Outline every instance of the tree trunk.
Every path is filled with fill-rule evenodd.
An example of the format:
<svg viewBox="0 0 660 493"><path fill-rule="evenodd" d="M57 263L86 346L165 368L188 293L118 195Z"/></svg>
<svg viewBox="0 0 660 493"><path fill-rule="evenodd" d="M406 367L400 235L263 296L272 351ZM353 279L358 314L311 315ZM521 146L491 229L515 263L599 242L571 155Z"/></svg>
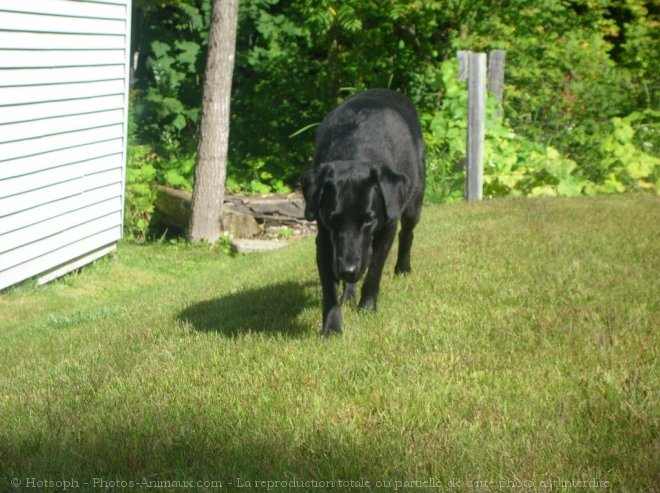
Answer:
<svg viewBox="0 0 660 493"><path fill-rule="evenodd" d="M207 241L214 242L220 237L230 119L230 106L231 88L234 63L239 0L213 0L208 52L203 93L202 112L192 204L192 211L187 239L193 242Z"/></svg>

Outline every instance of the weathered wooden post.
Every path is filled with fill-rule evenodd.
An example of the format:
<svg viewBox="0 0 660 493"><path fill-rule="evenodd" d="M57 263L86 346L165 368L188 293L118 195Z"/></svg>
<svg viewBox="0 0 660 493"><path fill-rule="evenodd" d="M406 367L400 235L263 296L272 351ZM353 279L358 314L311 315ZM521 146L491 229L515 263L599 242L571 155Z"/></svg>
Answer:
<svg viewBox="0 0 660 493"><path fill-rule="evenodd" d="M467 134L467 157L465 197L467 201L481 200L483 196L483 171L485 128L486 90L486 55L482 53L474 53L470 52L468 58L468 111Z"/></svg>
<svg viewBox="0 0 660 493"><path fill-rule="evenodd" d="M486 70L486 54L460 50L456 53L459 67L458 74L458 80L468 80L468 106L467 141L466 152L467 156L465 196L466 201L483 200L483 172L486 106L486 75L488 79L488 89L501 105L503 94L505 50L493 50L488 56L488 70Z"/></svg>
<svg viewBox="0 0 660 493"><path fill-rule="evenodd" d="M507 53L503 50L492 50L488 56L488 90L495 98L499 102L499 107L497 111L497 116L502 118L502 109L504 78L505 54Z"/></svg>
<svg viewBox="0 0 660 493"><path fill-rule="evenodd" d="M458 50L457 52L458 72L457 76L458 80L467 80L468 76L468 62L470 51L462 50Z"/></svg>

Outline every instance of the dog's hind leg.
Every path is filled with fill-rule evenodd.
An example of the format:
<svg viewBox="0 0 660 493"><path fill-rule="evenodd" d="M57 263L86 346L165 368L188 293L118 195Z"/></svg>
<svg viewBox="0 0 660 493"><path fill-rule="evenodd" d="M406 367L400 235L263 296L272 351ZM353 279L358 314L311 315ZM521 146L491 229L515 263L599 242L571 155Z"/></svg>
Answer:
<svg viewBox="0 0 660 493"><path fill-rule="evenodd" d="M397 221L393 221L374 235L373 244L373 253L369 267L361 292L360 308L365 309L376 310L377 299L379 291L380 282L384 265L396 235L397 225Z"/></svg>
<svg viewBox="0 0 660 493"><path fill-rule="evenodd" d="M419 221L421 213L421 197L417 202L410 205L403 213L401 219L401 230L399 234L399 244L397 262L395 266L395 274L406 274L411 272L411 267L410 254L414 236L413 231Z"/></svg>

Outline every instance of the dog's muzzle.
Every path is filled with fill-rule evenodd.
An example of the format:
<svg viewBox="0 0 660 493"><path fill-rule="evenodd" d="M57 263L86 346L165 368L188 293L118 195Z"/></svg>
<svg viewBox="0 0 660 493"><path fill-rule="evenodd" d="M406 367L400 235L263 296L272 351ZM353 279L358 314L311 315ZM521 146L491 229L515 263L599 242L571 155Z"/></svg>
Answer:
<svg viewBox="0 0 660 493"><path fill-rule="evenodd" d="M338 269L338 276L343 280L350 283L358 282L360 275L359 269L357 263L353 263L351 264L347 264L341 265Z"/></svg>

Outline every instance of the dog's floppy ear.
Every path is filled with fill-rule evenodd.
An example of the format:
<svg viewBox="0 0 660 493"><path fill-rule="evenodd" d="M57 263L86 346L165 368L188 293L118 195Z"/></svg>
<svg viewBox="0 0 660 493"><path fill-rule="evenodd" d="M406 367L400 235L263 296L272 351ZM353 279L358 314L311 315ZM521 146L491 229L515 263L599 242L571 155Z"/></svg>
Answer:
<svg viewBox="0 0 660 493"><path fill-rule="evenodd" d="M372 169L372 175L376 178L378 186L382 194L384 201L387 215L390 220L399 219L401 215L407 193L409 182L410 180L405 175L395 172L388 166L374 166Z"/></svg>
<svg viewBox="0 0 660 493"><path fill-rule="evenodd" d="M311 170L307 171L301 176L301 186L306 205L305 210L305 220L310 221L317 220L325 183L331 175L331 166L324 164Z"/></svg>

